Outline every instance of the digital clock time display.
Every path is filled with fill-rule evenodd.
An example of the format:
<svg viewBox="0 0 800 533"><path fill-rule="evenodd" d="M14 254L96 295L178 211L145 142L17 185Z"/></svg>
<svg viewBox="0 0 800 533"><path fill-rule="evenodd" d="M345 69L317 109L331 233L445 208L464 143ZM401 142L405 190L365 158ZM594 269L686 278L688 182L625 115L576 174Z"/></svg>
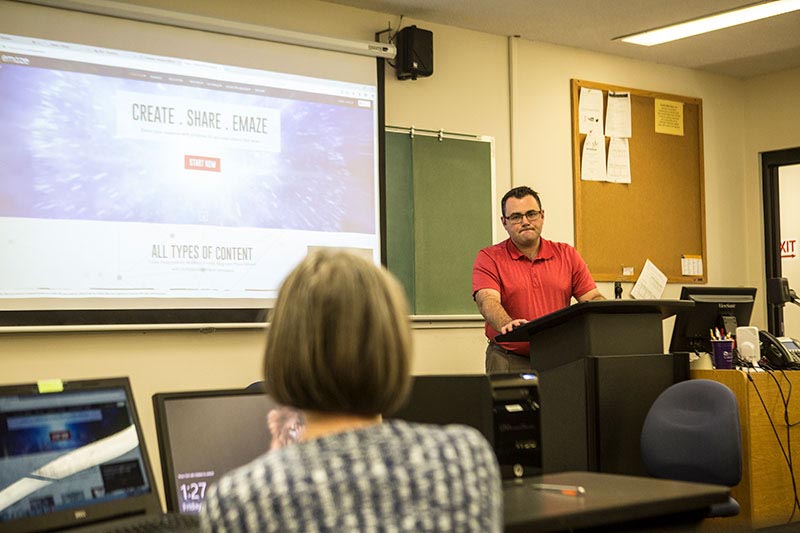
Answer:
<svg viewBox="0 0 800 533"><path fill-rule="evenodd" d="M183 483L179 485L180 509L181 513L199 513L206 492L207 482L202 481L197 482Z"/></svg>

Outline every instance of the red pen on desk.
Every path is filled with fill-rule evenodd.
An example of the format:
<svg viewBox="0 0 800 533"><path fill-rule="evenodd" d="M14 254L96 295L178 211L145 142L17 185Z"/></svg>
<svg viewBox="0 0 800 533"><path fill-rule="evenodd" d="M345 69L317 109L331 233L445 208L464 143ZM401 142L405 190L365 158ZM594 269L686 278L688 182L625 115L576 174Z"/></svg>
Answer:
<svg viewBox="0 0 800 533"><path fill-rule="evenodd" d="M586 492L583 486L555 484L533 483L528 486L535 490L539 490L557 492L564 495L575 496L582 495Z"/></svg>

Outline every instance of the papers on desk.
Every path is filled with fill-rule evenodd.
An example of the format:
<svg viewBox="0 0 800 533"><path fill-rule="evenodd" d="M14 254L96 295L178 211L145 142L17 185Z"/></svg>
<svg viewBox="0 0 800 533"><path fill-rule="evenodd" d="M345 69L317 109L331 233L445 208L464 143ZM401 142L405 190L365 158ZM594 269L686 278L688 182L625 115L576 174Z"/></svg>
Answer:
<svg viewBox="0 0 800 533"><path fill-rule="evenodd" d="M648 258L639 277L630 293L632 298L639 299L660 299L667 283L667 278Z"/></svg>

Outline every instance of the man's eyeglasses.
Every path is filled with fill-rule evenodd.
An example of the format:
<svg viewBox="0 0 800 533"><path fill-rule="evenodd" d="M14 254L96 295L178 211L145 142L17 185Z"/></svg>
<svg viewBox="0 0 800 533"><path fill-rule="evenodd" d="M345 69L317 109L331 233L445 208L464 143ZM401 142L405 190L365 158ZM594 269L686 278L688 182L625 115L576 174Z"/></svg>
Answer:
<svg viewBox="0 0 800 533"><path fill-rule="evenodd" d="M543 212L539 210L530 210L523 214L521 213L512 213L504 217L506 220L513 224L518 224L522 222L523 216L532 222L538 219Z"/></svg>

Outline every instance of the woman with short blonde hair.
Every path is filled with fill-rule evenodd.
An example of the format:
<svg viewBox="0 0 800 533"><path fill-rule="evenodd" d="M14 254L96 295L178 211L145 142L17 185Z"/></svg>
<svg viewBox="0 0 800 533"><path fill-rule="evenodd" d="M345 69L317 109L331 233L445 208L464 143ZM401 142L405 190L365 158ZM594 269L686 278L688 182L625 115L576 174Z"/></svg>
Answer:
<svg viewBox="0 0 800 533"><path fill-rule="evenodd" d="M281 404L301 410L307 423L300 442L266 453L249 464L227 474L207 493L200 520L206 531L344 532L371 531L422 532L426 531L497 532L502 530L502 496L498 465L493 449L477 430L463 426L436 426L381 419L402 406L410 385L411 346L409 321L404 294L394 277L361 258L342 252L318 252L304 259L285 280L279 292L267 338L264 365L266 391Z"/></svg>
<svg viewBox="0 0 800 533"><path fill-rule="evenodd" d="M366 415L391 414L404 402L410 383L411 345L407 304L403 290L393 277L361 258L347 253L317 253L304 260L284 281L271 321L264 364L266 390L277 402L306 410L330 412L346 412Z"/></svg>

